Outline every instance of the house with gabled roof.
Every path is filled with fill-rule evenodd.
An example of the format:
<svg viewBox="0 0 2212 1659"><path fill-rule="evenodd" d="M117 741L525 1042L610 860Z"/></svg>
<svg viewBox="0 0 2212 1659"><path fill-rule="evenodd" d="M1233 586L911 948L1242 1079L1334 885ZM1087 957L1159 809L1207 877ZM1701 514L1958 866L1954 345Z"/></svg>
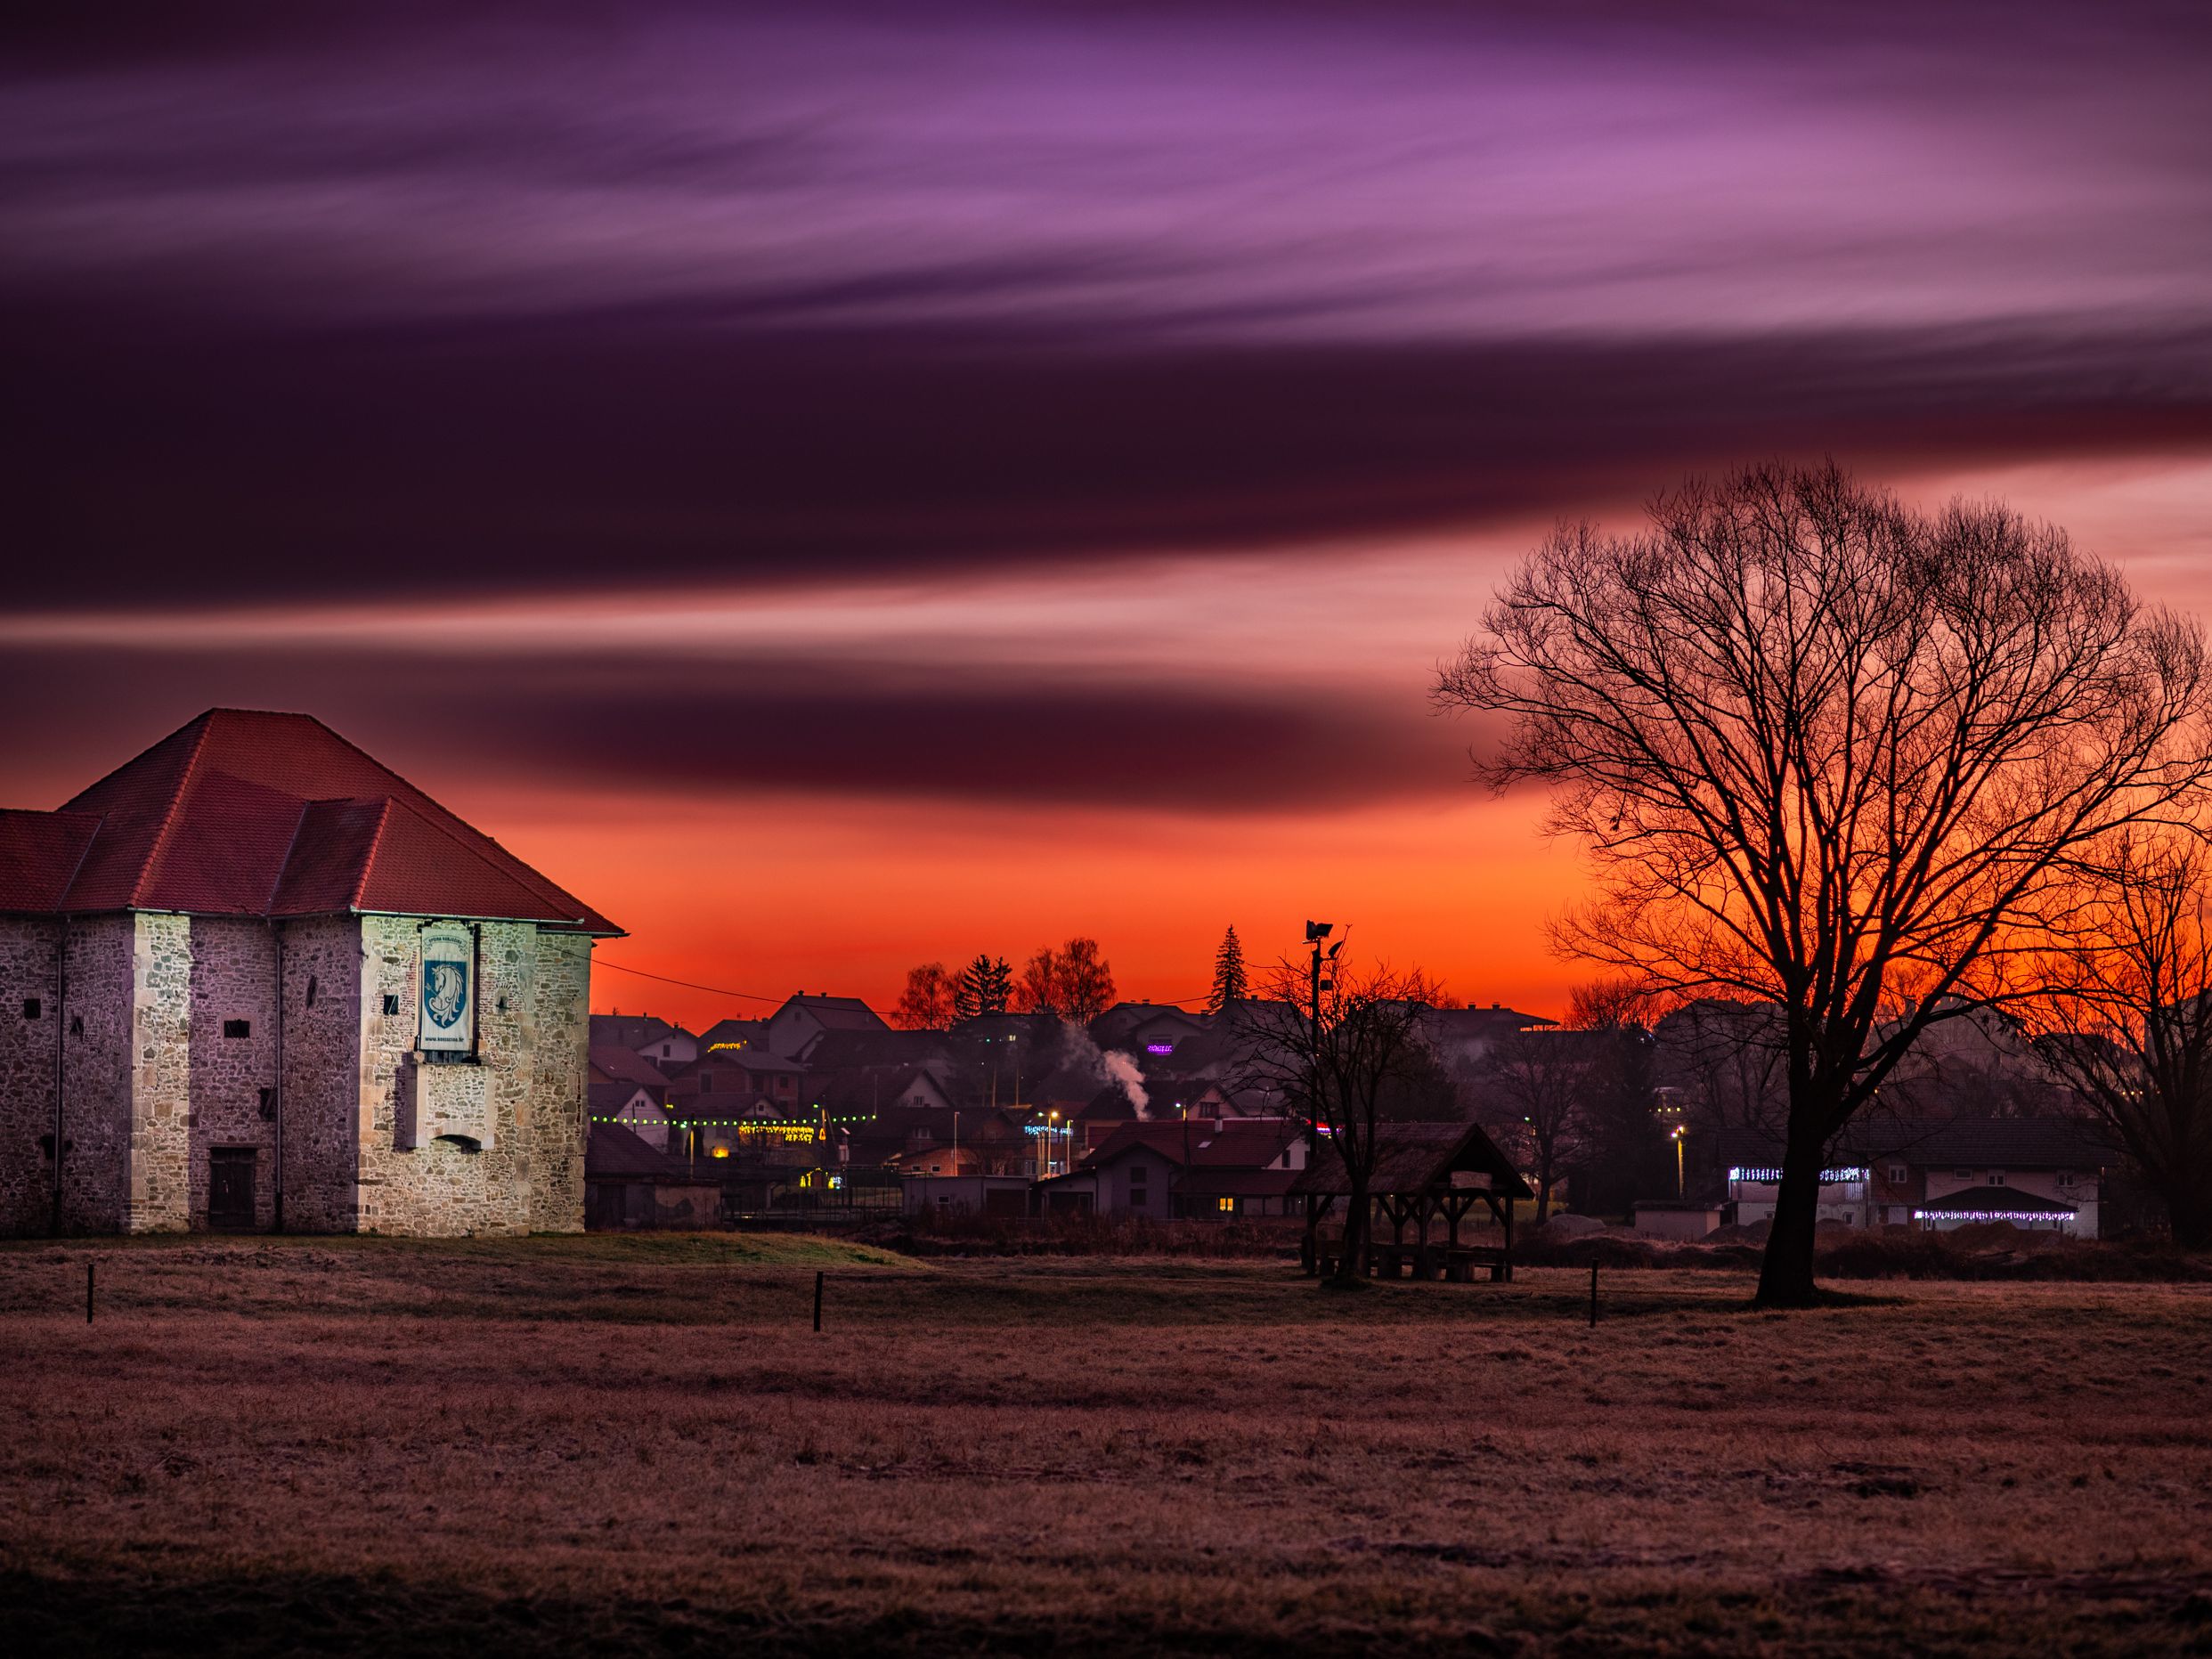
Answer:
<svg viewBox="0 0 2212 1659"><path fill-rule="evenodd" d="M262 1229L440 1234L575 1231L582 1226L591 949L620 931L607 919L319 721L303 714L212 709L51 811L0 811L0 1231L13 1232Z"/></svg>
<svg viewBox="0 0 2212 1659"><path fill-rule="evenodd" d="M1286 1215L1291 1187L1306 1164L1307 1144L1303 1125L1289 1120L1225 1122L1211 1119L1183 1118L1123 1123L1072 1172L1038 1183L1038 1201L1044 1212L1086 1212L1102 1216L1160 1220L1181 1216L1221 1219Z"/></svg>
<svg viewBox="0 0 2212 1659"><path fill-rule="evenodd" d="M590 1048L588 1091L590 1120L593 1125L617 1124L656 1147L672 1151L679 1138L668 1103L669 1079L649 1062L627 1047L594 1045Z"/></svg>
<svg viewBox="0 0 2212 1659"><path fill-rule="evenodd" d="M614 1046L627 1048L668 1072L695 1059L703 1045L703 1039L664 1020L648 1014L625 1015L619 1012L590 1015L591 1044L595 1050Z"/></svg>
<svg viewBox="0 0 2212 1659"><path fill-rule="evenodd" d="M714 1023L697 1036L693 1059L701 1054L765 1045L769 1022L764 1019L727 1018Z"/></svg>
<svg viewBox="0 0 2212 1659"><path fill-rule="evenodd" d="M860 998L799 993L790 997L767 1020L765 1044L773 1052L793 1059L806 1060L816 1040L828 1031L868 1031L890 1029L887 1023Z"/></svg>

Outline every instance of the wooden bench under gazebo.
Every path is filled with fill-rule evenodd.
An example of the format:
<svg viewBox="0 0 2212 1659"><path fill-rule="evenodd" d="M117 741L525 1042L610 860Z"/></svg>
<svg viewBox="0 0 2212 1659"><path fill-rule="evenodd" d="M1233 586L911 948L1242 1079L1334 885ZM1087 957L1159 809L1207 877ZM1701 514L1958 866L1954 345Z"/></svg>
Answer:
<svg viewBox="0 0 2212 1659"><path fill-rule="evenodd" d="M1369 1272L1372 1276L1469 1282L1484 1270L1492 1281L1511 1281L1513 1200L1534 1196L1533 1191L1480 1126L1470 1123L1406 1122L1378 1126L1375 1170L1370 1184ZM1342 1216L1330 1224L1330 1214L1349 1202L1350 1186L1342 1159L1325 1138L1289 1190L1305 1203L1305 1226L1301 1255L1306 1273L1327 1276L1336 1270L1344 1249ZM1503 1245L1461 1242L1461 1224L1479 1203L1501 1228Z"/></svg>

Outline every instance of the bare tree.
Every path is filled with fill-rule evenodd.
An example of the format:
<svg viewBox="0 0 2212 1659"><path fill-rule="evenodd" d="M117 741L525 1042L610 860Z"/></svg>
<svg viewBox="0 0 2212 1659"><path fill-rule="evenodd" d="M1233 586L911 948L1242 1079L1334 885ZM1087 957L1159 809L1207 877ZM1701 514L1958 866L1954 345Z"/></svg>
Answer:
<svg viewBox="0 0 2212 1659"><path fill-rule="evenodd" d="M1721 1167L1718 1154L1722 1131L1749 1128L1772 1133L1778 1139L1786 1114L1786 1054L1780 1011L1771 1004L1701 996L1672 1008L1654 1024L1655 1076L1661 1086L1673 1089L1682 1103L1688 1152L1716 1175Z"/></svg>
<svg viewBox="0 0 2212 1659"><path fill-rule="evenodd" d="M1572 989L1562 1037L1578 1044L1584 1054L1579 1110L1584 1199L1593 1210L1626 1209L1638 1199L1663 1187L1671 1172L1666 1141L1655 1110L1657 1099L1654 1040L1646 1022L1652 1004L1641 986L1617 977L1587 982Z"/></svg>
<svg viewBox="0 0 2212 1659"><path fill-rule="evenodd" d="M1342 1161L1348 1186L1344 1248L1334 1279L1339 1285L1365 1282L1371 1187L1378 1151L1378 1133L1393 1095L1435 1066L1423 1033L1423 1018L1439 993L1435 982L1419 971L1395 972L1383 965L1361 973L1338 968L1315 992L1308 966L1285 962L1267 972L1260 998L1240 1005L1236 1013L1242 1048L1241 1079L1247 1086L1276 1092L1290 1113L1303 1120L1314 1148L1327 1144Z"/></svg>
<svg viewBox="0 0 2212 1659"><path fill-rule="evenodd" d="M2175 1243L2195 1249L2212 1244L2212 910L2204 845L2192 836L2131 835L2119 840L2108 864L2085 872L2086 894L2073 939L2052 953L2040 977L2045 988L2037 1008L2038 1049L2131 1158L2166 1208Z"/></svg>
<svg viewBox="0 0 2212 1659"><path fill-rule="evenodd" d="M909 969L905 988L893 1011L890 1023L909 1029L942 1029L951 1024L959 980L942 963L933 962Z"/></svg>
<svg viewBox="0 0 2212 1659"><path fill-rule="evenodd" d="M1485 1126L1535 1176L1538 1224L1549 1220L1553 1184L1582 1151L1588 1052L1576 1037L1551 1027L1515 1029L1496 1039L1482 1060L1481 1094L1486 1108L1479 1114Z"/></svg>
<svg viewBox="0 0 2212 1659"><path fill-rule="evenodd" d="M1116 988L1109 964L1102 956L1096 939L1079 936L1067 940L1061 947L1041 947L1029 958L1014 992L1014 1005L1021 1012L1050 1014L1080 1024L1088 1023L1114 1002Z"/></svg>
<svg viewBox="0 0 2212 1659"><path fill-rule="evenodd" d="M1674 997L1733 994L1776 1003L1784 1026L1788 1099L1782 1182L1758 1294L1770 1306L1809 1304L1818 1177L1826 1147L1931 1022L2011 993L2018 956L2063 927L2070 864L2082 850L2128 826L2190 811L2212 772L2205 641L2194 622L2139 606L2117 571L2073 549L2064 534L1991 503L1918 515L1828 466L1798 470L1770 463L1659 499L1644 533L1607 537L1588 525L1557 530L1499 591L1480 633L1438 678L1439 704L1508 715L1510 734L1479 769L1498 790L1532 780L1551 787L1550 829L1583 842L1594 864L1598 895L1557 924L1556 943Z"/></svg>

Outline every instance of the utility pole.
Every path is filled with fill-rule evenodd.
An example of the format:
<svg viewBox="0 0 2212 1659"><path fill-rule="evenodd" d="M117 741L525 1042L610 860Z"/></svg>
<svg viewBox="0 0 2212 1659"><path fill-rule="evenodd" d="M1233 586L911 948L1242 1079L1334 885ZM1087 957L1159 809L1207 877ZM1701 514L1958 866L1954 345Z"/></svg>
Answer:
<svg viewBox="0 0 2212 1659"><path fill-rule="evenodd" d="M1309 980L1309 1107L1312 1116L1308 1132L1313 1151L1318 1151L1318 1131L1325 1125L1329 1113L1323 1100L1321 1070L1322 996L1324 989L1334 989L1333 972L1350 928L1332 945L1324 945L1335 930L1334 923L1308 920L1304 923L1305 938L1311 952ZM1338 1154L1349 1170L1356 1150L1347 1143L1354 1137L1348 1112L1338 1126ZM1345 1248L1350 1249L1354 1235L1350 1229L1350 1197L1347 1192L1347 1230ZM1324 978L1324 962L1331 977Z"/></svg>

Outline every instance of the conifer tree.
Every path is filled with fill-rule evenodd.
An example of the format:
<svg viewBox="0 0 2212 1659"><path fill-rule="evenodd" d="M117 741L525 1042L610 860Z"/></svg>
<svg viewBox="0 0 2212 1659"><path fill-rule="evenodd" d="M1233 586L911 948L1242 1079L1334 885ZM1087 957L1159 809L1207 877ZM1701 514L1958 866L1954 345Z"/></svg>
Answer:
<svg viewBox="0 0 2212 1659"><path fill-rule="evenodd" d="M1248 985L1244 956L1235 928L1232 923L1227 929L1216 955L1212 989L1208 1009L1210 1014L1220 1015L1230 1004L1248 999Z"/></svg>
<svg viewBox="0 0 2212 1659"><path fill-rule="evenodd" d="M1012 993L1012 970L1004 958L995 959L987 955L979 955L962 972L954 994L954 1012L956 1020L964 1021L1006 1012Z"/></svg>

